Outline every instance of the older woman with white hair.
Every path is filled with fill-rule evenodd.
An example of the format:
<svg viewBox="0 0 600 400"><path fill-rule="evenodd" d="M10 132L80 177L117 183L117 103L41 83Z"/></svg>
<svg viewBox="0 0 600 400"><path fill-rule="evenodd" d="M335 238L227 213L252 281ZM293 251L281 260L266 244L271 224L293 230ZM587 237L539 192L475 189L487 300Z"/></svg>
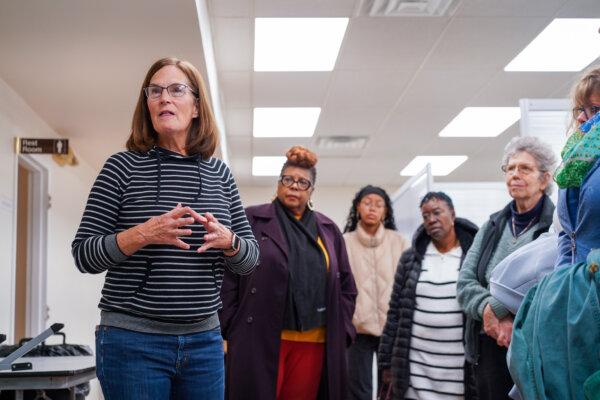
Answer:
<svg viewBox="0 0 600 400"><path fill-rule="evenodd" d="M509 194L513 199L505 208L491 215L489 219L478 232L466 257L457 282L457 298L467 316L465 335L465 354L467 361L473 365L478 395L481 400L492 399L506 399L512 386L512 381L506 363L506 354L511 338L513 317L505 306L491 296L489 288L490 276L496 265L507 256L519 248L534 240L551 227L554 204L548 196L552 189L550 171L555 170L556 158L550 147L534 137L518 137L511 140L506 147L502 161L502 169Z"/></svg>

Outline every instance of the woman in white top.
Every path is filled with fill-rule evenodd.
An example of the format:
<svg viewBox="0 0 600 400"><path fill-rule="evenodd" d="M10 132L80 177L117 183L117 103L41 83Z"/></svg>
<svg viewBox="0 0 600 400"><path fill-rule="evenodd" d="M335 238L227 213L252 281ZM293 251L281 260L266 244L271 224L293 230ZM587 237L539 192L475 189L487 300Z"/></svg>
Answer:
<svg viewBox="0 0 600 400"><path fill-rule="evenodd" d="M378 351L380 337L385 323L394 275L401 253L408 247L408 243L396 230L390 199L384 189L369 185L359 190L352 203L344 233L350 264L358 290L353 323L357 331L356 342L348 350L349 390L349 398L359 400L372 399L372 375L373 357Z"/></svg>

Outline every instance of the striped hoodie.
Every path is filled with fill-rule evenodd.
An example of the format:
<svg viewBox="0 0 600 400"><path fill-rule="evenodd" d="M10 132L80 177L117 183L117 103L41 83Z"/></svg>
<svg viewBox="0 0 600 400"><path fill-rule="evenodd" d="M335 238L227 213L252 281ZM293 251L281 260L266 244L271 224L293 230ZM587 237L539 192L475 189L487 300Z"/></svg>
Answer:
<svg viewBox="0 0 600 400"><path fill-rule="evenodd" d="M221 306L220 289L225 268L237 274L251 274L258 260L258 245L247 221L234 179L229 169L222 161L215 158L202 159L198 156L185 156L156 147L145 153L128 151L115 154L106 161L91 190L79 228L72 244L72 253L77 267L81 272L95 274L107 271L99 308L106 312L115 312L159 322L182 324L194 324L215 314ZM171 210L178 202L201 213L211 212L221 223L235 232L241 239L241 249L234 257L225 257L222 250L212 249L200 254L195 251L202 245L206 231L200 223L190 225L193 235L181 238L192 247L187 251L170 245L148 245L129 257L122 253L117 245L116 234Z"/></svg>

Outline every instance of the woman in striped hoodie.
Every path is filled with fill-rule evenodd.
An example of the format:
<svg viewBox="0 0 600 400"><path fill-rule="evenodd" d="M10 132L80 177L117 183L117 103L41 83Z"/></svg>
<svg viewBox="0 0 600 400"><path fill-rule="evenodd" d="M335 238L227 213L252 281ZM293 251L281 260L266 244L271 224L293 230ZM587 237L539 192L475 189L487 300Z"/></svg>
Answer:
<svg viewBox="0 0 600 400"><path fill-rule="evenodd" d="M258 261L258 246L247 221L234 179L228 167L221 161L212 157L217 144L217 128L208 102L203 80L196 68L188 62L166 57L153 64L145 77L134 114L131 134L127 142L127 151L112 155L105 163L91 190L72 248L76 266L83 273L107 273L100 303L101 321L96 330L96 354L97 372L105 397L113 400L128 399L223 399L223 348L217 312L221 306L220 289L225 269L240 275L251 273Z"/></svg>

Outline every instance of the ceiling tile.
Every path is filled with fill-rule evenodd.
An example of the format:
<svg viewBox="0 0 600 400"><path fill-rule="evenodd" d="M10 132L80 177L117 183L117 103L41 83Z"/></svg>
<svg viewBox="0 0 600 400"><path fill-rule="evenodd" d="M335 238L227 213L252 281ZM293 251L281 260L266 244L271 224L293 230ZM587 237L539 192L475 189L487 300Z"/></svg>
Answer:
<svg viewBox="0 0 600 400"><path fill-rule="evenodd" d="M258 17L348 17L352 16L355 6L356 0L258 0L254 0L255 16Z"/></svg>
<svg viewBox="0 0 600 400"><path fill-rule="evenodd" d="M424 66L427 70L441 66L448 69L503 69L552 19L544 17L532 18L502 17L504 18L454 18Z"/></svg>
<svg viewBox="0 0 600 400"><path fill-rule="evenodd" d="M404 88L415 72L415 70L343 70L334 73L334 75L327 99L327 106L340 107L383 107L388 108L395 104Z"/></svg>
<svg viewBox="0 0 600 400"><path fill-rule="evenodd" d="M481 17L498 16L507 17L523 16L540 17L552 17L567 0L546 0L542 1L522 0L463 0L455 14L456 16Z"/></svg>
<svg viewBox="0 0 600 400"><path fill-rule="evenodd" d="M252 109L248 108L229 108L224 111L225 121L228 136L235 136L252 137Z"/></svg>
<svg viewBox="0 0 600 400"><path fill-rule="evenodd" d="M229 153L232 158L252 157L252 137L244 137L238 136L236 137L229 137L228 140Z"/></svg>
<svg viewBox="0 0 600 400"><path fill-rule="evenodd" d="M312 138L253 138L253 151L252 156L285 156L286 153L292 146L299 145L312 149L311 142L312 144Z"/></svg>
<svg viewBox="0 0 600 400"><path fill-rule="evenodd" d="M429 108L446 107L451 104L457 107L461 107L465 104L481 90L495 74L497 70L487 69L470 69L450 70L438 67L436 69L426 70L421 70L404 94L399 107Z"/></svg>
<svg viewBox="0 0 600 400"><path fill-rule="evenodd" d="M572 0L567 2L560 10L555 17L558 18L591 18L589 17L597 18L600 14L600 2L597 0Z"/></svg>
<svg viewBox="0 0 600 400"><path fill-rule="evenodd" d="M323 103L328 84L331 77L331 72L254 72L253 97L253 107L320 107Z"/></svg>
<svg viewBox="0 0 600 400"><path fill-rule="evenodd" d="M358 157L325 157L319 156L319 158L316 166L317 172L317 185L321 184L336 185L342 184L345 180L346 176L352 167L356 164L359 159Z"/></svg>
<svg viewBox="0 0 600 400"><path fill-rule="evenodd" d="M364 185L368 184L379 185L394 185L400 182L403 178L399 174L402 165L402 161L401 157L380 157L376 159L369 157L363 157L351 166L345 180L345 185Z"/></svg>
<svg viewBox="0 0 600 400"><path fill-rule="evenodd" d="M422 155L466 155L470 157L471 155L476 154L486 145L486 143L491 141L490 138L446 138L438 136L428 142L427 146L422 151Z"/></svg>
<svg viewBox="0 0 600 400"><path fill-rule="evenodd" d="M438 134L462 109L448 105L445 107L407 107L395 111L389 118L378 133L375 139L379 139L380 135L384 139L391 140L396 137L406 138L407 141L414 142L425 142L437 137Z"/></svg>
<svg viewBox="0 0 600 400"><path fill-rule="evenodd" d="M573 74L566 72L508 72L500 71L489 82L481 92L470 101L468 105L473 106L518 106L518 103L521 98L539 98L552 97L553 93L558 88L562 86L569 81Z"/></svg>
<svg viewBox="0 0 600 400"><path fill-rule="evenodd" d="M448 18L429 18L425 17L417 18L380 18L360 17L350 20L347 34L341 49L336 66L337 70L350 69L363 69L367 68L376 69L414 69L420 65L431 47L439 37L448 22Z"/></svg>
<svg viewBox="0 0 600 400"><path fill-rule="evenodd" d="M253 69L253 20L246 18L214 18L214 47L217 66L220 71L249 71Z"/></svg>
<svg viewBox="0 0 600 400"><path fill-rule="evenodd" d="M359 136L371 136L377 129L388 110L383 108L370 108L364 107L360 108L342 107L327 107L322 110L315 133L317 135L331 136L336 135Z"/></svg>
<svg viewBox="0 0 600 400"><path fill-rule="evenodd" d="M219 74L219 79L225 105L226 108L230 108L251 107L251 72L247 71L224 71Z"/></svg>
<svg viewBox="0 0 600 400"><path fill-rule="evenodd" d="M478 152L475 153L474 156L484 156L489 158L495 162L494 172L498 172L505 147L512 138L520 135L519 124L514 124L501 135L494 138L488 138L488 140L482 141L482 145Z"/></svg>
<svg viewBox="0 0 600 400"><path fill-rule="evenodd" d="M310 144L311 149L319 154L319 156L326 157L361 157L364 148L325 148L318 146L319 137L314 137ZM368 145L368 139L367 142Z"/></svg>
<svg viewBox="0 0 600 400"><path fill-rule="evenodd" d="M246 0L209 0L209 15L216 17L241 17L248 18L252 17L253 13L253 6L252 1Z"/></svg>

